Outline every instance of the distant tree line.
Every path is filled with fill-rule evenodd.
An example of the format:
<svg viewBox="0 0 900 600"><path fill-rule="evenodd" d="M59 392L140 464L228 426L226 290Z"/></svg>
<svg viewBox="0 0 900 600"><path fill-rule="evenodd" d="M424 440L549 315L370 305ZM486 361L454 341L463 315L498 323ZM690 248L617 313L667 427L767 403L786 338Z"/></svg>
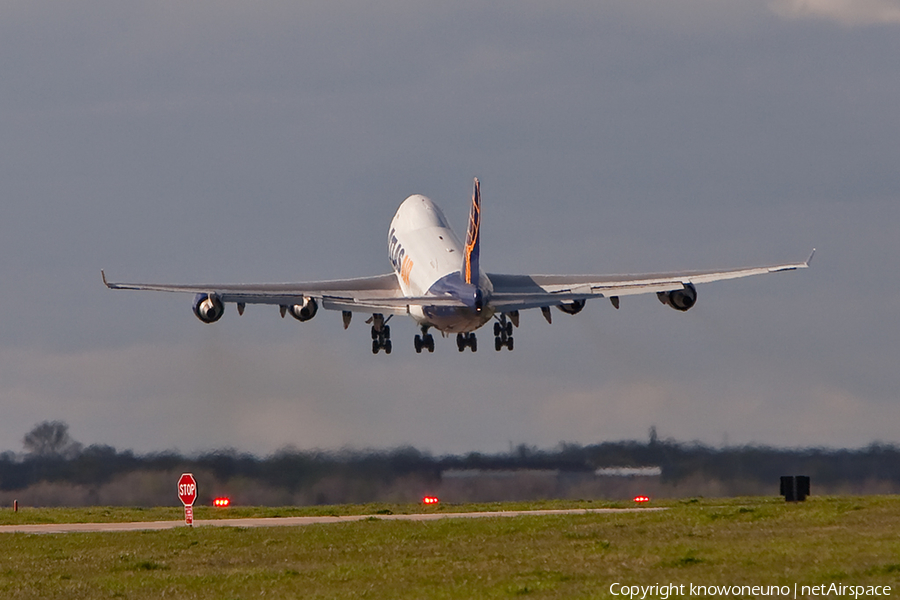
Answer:
<svg viewBox="0 0 900 600"><path fill-rule="evenodd" d="M316 496L302 496L305 502L328 502L347 497L364 501L377 498L398 481L416 481L418 486L439 482L444 471L504 471L539 470L591 476L596 468L615 466L629 467L658 466L663 470L659 482L674 489L689 482L722 482L725 489L754 489L749 484L761 484L766 491L784 474L810 475L815 489L842 489L850 491L877 483L876 490L900 492L900 447L877 443L861 449L789 449L758 446L715 448L701 444L658 439L652 433L648 442L622 441L583 445L564 443L551 450L521 445L502 453L435 456L411 447L377 450L306 451L285 449L263 458L229 448L187 457L174 451L139 455L104 445L83 446L69 437L67 424L57 421L38 424L23 440L24 454L0 453L0 492L21 490L40 484L63 484L96 488L134 472L202 472L216 482L254 482L272 490L281 490L296 500L301 491L315 489L327 480L342 490L341 494L321 492ZM729 482L740 482L744 487L728 488Z"/></svg>

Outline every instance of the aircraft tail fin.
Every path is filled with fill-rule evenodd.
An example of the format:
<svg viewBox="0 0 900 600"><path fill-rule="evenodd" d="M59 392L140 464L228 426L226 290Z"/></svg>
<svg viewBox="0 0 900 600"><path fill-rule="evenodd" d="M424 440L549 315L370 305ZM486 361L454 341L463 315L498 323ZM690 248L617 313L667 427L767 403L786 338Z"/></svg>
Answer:
<svg viewBox="0 0 900 600"><path fill-rule="evenodd" d="M465 254L464 275L466 283L477 285L479 278L480 238L481 210L480 184L479 180L475 178L467 232L465 250Z"/></svg>

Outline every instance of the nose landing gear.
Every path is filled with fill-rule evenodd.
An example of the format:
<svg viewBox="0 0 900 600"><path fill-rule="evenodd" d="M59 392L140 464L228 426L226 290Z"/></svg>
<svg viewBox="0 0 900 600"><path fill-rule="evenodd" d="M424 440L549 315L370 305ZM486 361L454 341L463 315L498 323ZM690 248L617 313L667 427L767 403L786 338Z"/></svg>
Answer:
<svg viewBox="0 0 900 600"><path fill-rule="evenodd" d="M499 351L505 346L508 350L512 351L514 346L514 341L512 335L513 327L513 323L507 320L506 314L501 314L499 321L494 323L495 346L495 350Z"/></svg>

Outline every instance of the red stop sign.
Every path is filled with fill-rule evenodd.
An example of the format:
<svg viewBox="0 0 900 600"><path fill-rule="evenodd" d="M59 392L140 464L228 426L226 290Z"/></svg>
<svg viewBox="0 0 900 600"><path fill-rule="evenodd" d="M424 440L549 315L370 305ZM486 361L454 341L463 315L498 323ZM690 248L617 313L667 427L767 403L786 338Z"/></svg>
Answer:
<svg viewBox="0 0 900 600"><path fill-rule="evenodd" d="M185 506L192 506L197 496L197 485L192 473L183 473L178 482L178 496Z"/></svg>

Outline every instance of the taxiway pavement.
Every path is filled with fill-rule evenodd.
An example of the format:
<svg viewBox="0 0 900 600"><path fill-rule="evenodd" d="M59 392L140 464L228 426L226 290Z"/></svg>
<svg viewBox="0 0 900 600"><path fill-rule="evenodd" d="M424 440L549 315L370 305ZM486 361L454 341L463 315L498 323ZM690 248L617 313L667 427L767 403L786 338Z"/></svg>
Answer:
<svg viewBox="0 0 900 600"><path fill-rule="evenodd" d="M360 515L248 518L228 518L209 520L194 520L194 527L262 527L295 526L349 522L355 522L370 519L416 521L430 521L451 518L489 518L522 516L633 513L666 510L663 506L642 508L556 509L552 510L477 512L445 513ZM165 530L180 527L186 527L184 521L158 521L152 522L98 523L40 524L5 525L0 526L0 533L56 534L61 533L94 532L139 531Z"/></svg>

